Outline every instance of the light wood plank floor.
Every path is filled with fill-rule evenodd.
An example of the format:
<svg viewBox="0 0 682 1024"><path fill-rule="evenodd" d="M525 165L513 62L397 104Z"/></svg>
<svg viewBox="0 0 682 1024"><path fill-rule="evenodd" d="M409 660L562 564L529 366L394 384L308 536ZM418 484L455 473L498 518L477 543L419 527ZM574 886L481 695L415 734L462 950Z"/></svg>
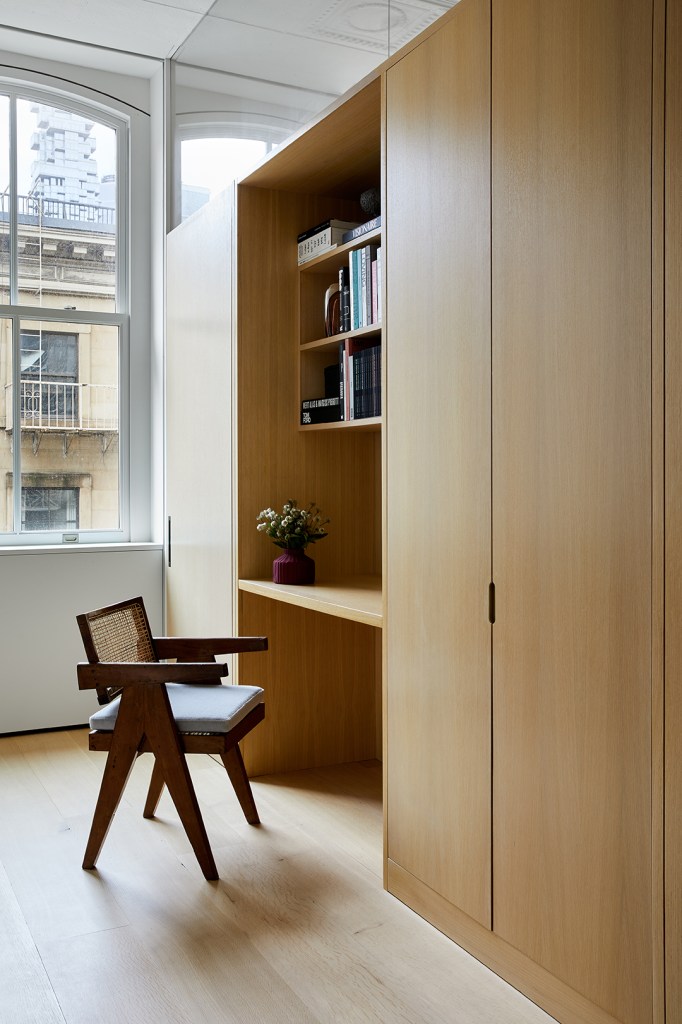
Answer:
<svg viewBox="0 0 682 1024"><path fill-rule="evenodd" d="M155 822L140 817L152 758L138 760L94 873L80 867L105 755L88 752L86 730L0 738L0 1018L3 1024L311 1024L398 1024L548 1024L552 1019L382 890L381 768L375 761L259 779L252 784L263 825L247 826L221 765L207 757L191 757L191 770L222 879L210 884L203 879L168 796L163 796Z"/></svg>

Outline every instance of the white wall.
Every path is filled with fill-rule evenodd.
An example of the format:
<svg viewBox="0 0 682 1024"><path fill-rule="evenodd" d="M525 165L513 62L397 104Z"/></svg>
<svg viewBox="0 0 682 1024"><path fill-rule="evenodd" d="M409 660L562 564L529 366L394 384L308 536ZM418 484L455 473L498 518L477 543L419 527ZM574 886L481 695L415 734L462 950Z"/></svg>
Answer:
<svg viewBox="0 0 682 1024"><path fill-rule="evenodd" d="M131 351L130 356L131 406L131 538L139 544L99 547L84 545L65 548L0 548L0 733L35 730L85 723L97 704L93 691L78 692L75 665L85 657L75 617L79 613L142 594L154 632L162 632L163 608L162 495L162 419L159 345L162 278L163 228L157 215L152 222L152 169L150 165L150 136L155 143L154 160L159 161L158 131L154 136L151 121L161 115L158 82L152 91L150 80L162 67L161 62L65 43L58 52L71 54L74 64L54 62L47 53L55 50L54 42L28 33L16 33L0 28L0 75L39 82L125 111L131 119L132 183ZM162 163L154 171L154 189L158 189L163 174ZM25 47L26 53L8 52L13 45ZM150 338L153 331L157 347L153 359Z"/></svg>
<svg viewBox="0 0 682 1024"><path fill-rule="evenodd" d="M80 548L6 549L0 551L0 733L35 730L86 723L90 713L98 707L94 691L77 691L76 662L86 660L75 615L132 597L143 596L153 630L158 636L162 630L162 548L149 546L129 546L98 548L84 546Z"/></svg>

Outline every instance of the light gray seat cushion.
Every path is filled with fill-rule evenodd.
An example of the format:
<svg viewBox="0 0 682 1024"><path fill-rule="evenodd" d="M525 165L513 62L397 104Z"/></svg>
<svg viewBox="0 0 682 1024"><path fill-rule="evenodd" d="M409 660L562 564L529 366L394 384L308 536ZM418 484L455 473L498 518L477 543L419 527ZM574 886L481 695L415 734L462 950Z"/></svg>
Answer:
<svg viewBox="0 0 682 1024"><path fill-rule="evenodd" d="M229 685L193 685L167 682L166 686L173 714L181 733L227 733L235 726L255 707L263 701L264 691L261 687ZM117 698L91 716L89 720L91 729L113 731L121 698Z"/></svg>

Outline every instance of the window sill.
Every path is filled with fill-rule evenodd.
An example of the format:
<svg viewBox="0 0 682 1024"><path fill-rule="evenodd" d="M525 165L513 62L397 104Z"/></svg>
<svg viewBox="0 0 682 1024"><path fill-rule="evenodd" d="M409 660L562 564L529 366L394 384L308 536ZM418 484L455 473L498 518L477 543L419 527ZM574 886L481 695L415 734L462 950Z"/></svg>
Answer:
<svg viewBox="0 0 682 1024"><path fill-rule="evenodd" d="M163 544L150 542L110 542L106 543L65 543L50 545L45 544L39 545L0 545L0 556L11 555L70 553L114 552L152 550L163 550Z"/></svg>

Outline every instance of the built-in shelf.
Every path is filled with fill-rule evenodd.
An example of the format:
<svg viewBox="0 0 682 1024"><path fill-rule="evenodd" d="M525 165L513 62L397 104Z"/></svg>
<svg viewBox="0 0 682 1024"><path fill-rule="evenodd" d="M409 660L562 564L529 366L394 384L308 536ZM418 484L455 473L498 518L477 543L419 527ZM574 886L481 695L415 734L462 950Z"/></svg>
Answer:
<svg viewBox="0 0 682 1024"><path fill-rule="evenodd" d="M333 430L377 431L381 429L382 421L381 417L367 417L363 418L341 421L336 420L331 422L315 424L300 425L299 430L304 432L308 431Z"/></svg>
<svg viewBox="0 0 682 1024"><path fill-rule="evenodd" d="M365 234L348 242L327 250L319 255L299 265L299 272L303 274L326 274L330 272L337 273L340 267L348 264L348 256L351 251L372 243L381 242L381 228L377 228Z"/></svg>
<svg viewBox="0 0 682 1024"><path fill-rule="evenodd" d="M277 584L265 579L255 580L239 579L239 590L315 611L381 628L383 623L381 577L367 576L331 582L322 581L310 586L296 586Z"/></svg>
<svg viewBox="0 0 682 1024"><path fill-rule="evenodd" d="M337 351L339 342L347 338L352 339L359 339L369 337L374 335L381 336L381 323L376 323L352 331L342 332L312 341L301 344L300 349L301 353L320 350L320 349Z"/></svg>

